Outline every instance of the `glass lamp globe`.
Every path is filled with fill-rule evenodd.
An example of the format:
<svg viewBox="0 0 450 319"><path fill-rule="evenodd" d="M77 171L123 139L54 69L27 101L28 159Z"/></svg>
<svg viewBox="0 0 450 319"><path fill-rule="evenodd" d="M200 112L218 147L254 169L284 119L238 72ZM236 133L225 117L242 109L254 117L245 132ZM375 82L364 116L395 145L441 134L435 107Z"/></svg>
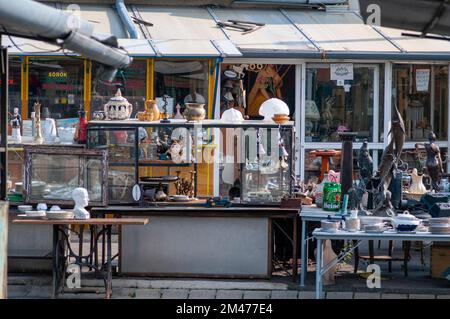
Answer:
<svg viewBox="0 0 450 319"><path fill-rule="evenodd" d="M259 114L264 117L264 121L272 121L272 117L276 114L284 114L289 115L290 111L288 105L283 101L279 99L275 98L271 98L262 103L262 104L259 110Z"/></svg>

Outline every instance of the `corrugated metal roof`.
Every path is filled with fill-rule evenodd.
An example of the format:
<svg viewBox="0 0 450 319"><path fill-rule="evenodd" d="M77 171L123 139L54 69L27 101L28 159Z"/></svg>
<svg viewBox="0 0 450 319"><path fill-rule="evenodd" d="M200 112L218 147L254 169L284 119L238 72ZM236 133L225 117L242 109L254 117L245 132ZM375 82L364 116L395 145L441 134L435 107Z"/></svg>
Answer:
<svg viewBox="0 0 450 319"><path fill-rule="evenodd" d="M147 39L119 39L118 42L119 42L119 46L123 47L129 54L129 55L139 57L152 57L156 56L156 53Z"/></svg>
<svg viewBox="0 0 450 319"><path fill-rule="evenodd" d="M215 46L212 41L208 40L184 40L172 39L170 40L152 40L152 43L156 50L157 55L163 57L217 57L222 56L221 52Z"/></svg>
<svg viewBox="0 0 450 319"><path fill-rule="evenodd" d="M404 30L376 26L378 27L374 27L381 32L393 42L406 52L412 53L416 52L439 53L445 53L450 52L450 41L430 39L424 38L420 38L402 35L403 32L416 33Z"/></svg>
<svg viewBox="0 0 450 319"><path fill-rule="evenodd" d="M136 6L143 20L154 24L146 28L153 39L162 39L195 40L210 40L227 39L225 35L219 27L217 27L215 22L205 8L179 7L162 7Z"/></svg>
<svg viewBox="0 0 450 319"><path fill-rule="evenodd" d="M130 38L120 19L116 11L112 6L108 5L99 5L83 4L79 4L80 10L80 16L81 18L90 22L94 25L94 32L98 33L115 35L118 38ZM67 5L63 5L62 9L65 10L67 9Z"/></svg>
<svg viewBox="0 0 450 319"><path fill-rule="evenodd" d="M326 51L339 51L378 52L382 51L391 52L400 52L397 48L369 25L364 24L361 18L352 12L321 12L290 10L285 10L286 13L293 21L317 46Z"/></svg>
<svg viewBox="0 0 450 319"><path fill-rule="evenodd" d="M276 10L252 9L235 9L213 8L214 12L221 22L226 22L230 19L240 20L266 24L257 30L246 34L238 30L224 29L231 39L241 51L262 51L266 52L287 51L295 52L310 51L317 51L313 44L307 39L296 28L280 11Z"/></svg>

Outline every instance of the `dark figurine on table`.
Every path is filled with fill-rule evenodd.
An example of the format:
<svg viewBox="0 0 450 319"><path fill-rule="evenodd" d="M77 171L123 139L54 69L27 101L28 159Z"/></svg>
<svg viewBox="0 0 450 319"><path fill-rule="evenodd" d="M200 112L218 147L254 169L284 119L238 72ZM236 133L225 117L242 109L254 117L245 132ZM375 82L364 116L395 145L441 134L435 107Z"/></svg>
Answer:
<svg viewBox="0 0 450 319"><path fill-rule="evenodd" d="M360 178L364 181L365 185L369 181L373 174L373 161L368 148L368 144L367 139L364 139L363 143L359 151L358 158L358 162Z"/></svg>
<svg viewBox="0 0 450 319"><path fill-rule="evenodd" d="M433 190L437 192L441 190L439 185L440 183L441 176L443 172L443 166L439 148L436 143L436 136L434 132L430 130L429 136L428 134L429 143L416 143L416 149L419 146L424 146L427 154L427 158L426 163L427 172L431 179L431 191Z"/></svg>

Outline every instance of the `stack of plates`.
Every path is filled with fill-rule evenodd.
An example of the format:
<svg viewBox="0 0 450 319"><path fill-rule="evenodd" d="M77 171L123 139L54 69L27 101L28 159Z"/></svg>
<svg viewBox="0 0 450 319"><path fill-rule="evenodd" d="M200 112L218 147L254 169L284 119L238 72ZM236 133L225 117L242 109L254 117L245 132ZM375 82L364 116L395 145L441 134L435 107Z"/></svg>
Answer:
<svg viewBox="0 0 450 319"><path fill-rule="evenodd" d="M64 211L60 210L62 211L47 211L46 214L47 218L50 219L59 219L57 220L66 219L73 219L74 217L74 213L71 211Z"/></svg>
<svg viewBox="0 0 450 319"><path fill-rule="evenodd" d="M450 218L448 217L443 217L439 218L431 218L429 221L429 231L433 234L450 234Z"/></svg>
<svg viewBox="0 0 450 319"><path fill-rule="evenodd" d="M30 205L19 205L18 208L19 211L22 212L32 211L33 207Z"/></svg>

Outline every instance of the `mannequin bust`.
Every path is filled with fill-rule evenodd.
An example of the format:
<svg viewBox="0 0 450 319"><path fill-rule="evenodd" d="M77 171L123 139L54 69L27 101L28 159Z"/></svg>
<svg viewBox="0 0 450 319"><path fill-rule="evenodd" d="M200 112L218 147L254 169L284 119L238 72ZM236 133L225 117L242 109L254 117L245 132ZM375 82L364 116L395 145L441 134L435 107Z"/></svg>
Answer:
<svg viewBox="0 0 450 319"><path fill-rule="evenodd" d="M74 215L75 219L87 219L91 218L89 212L84 207L88 206L89 200L87 189L79 187L74 189L72 193L72 197L75 203L74 211Z"/></svg>

